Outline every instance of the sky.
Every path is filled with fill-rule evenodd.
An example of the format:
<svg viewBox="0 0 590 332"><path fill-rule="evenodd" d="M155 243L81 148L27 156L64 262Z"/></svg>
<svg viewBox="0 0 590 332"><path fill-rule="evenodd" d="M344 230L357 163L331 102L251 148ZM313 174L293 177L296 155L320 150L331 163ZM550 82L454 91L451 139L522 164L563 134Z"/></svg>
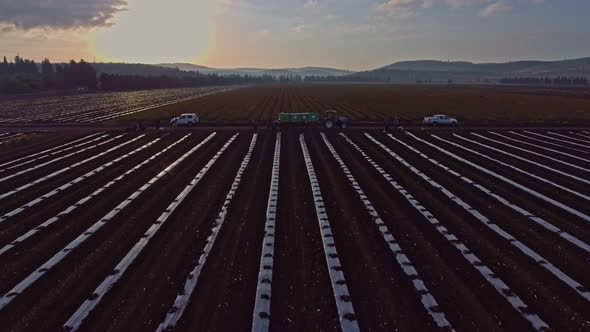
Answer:
<svg viewBox="0 0 590 332"><path fill-rule="evenodd" d="M88 61L145 63L184 62L220 68L257 67L272 68L320 66L354 70L369 70L399 61L425 59L483 62L500 62L526 59L553 60L590 56L590 30L588 20L590 1L585 0L194 0L0 0L0 54L11 58L17 55L39 61L46 57L55 62L83 58Z"/></svg>

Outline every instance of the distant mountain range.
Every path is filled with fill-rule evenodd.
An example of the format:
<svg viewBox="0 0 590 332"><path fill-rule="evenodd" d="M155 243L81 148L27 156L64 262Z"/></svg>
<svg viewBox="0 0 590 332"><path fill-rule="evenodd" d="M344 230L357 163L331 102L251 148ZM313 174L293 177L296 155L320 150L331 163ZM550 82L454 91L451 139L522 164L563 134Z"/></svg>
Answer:
<svg viewBox="0 0 590 332"><path fill-rule="evenodd" d="M408 82L424 81L439 82L451 80L459 82L493 82L505 77L554 77L561 76L590 78L590 57L576 59L553 61L520 61L501 63L478 63L459 61L444 61L430 60L402 61L373 70L358 72L321 67L285 68L275 69L247 68L219 69L187 63L167 63L154 65L118 63L97 63L93 64L98 73L129 75L160 76L183 76L192 75L196 72L207 74L212 73L223 75L229 75L233 74L258 76L262 75L283 76L300 76L304 77L313 76L333 77L337 81L375 81Z"/></svg>
<svg viewBox="0 0 590 332"><path fill-rule="evenodd" d="M590 57L586 58L582 58L569 60L551 61L519 61L503 63L483 63L461 62L448 62L431 60L409 61L398 62L378 69L376 70L406 70L429 71L447 71L454 72L458 71L469 72L496 73L521 73L540 74L557 72L577 72L586 70L590 70Z"/></svg>
<svg viewBox="0 0 590 332"><path fill-rule="evenodd" d="M455 62L430 60L408 61L399 62L377 69L359 73L354 75L375 75L388 76L395 80L442 80L446 79L459 80L494 80L503 77L548 77L565 76L572 77L577 76L590 77L590 57L576 59L553 61L520 61L501 63L487 63Z"/></svg>

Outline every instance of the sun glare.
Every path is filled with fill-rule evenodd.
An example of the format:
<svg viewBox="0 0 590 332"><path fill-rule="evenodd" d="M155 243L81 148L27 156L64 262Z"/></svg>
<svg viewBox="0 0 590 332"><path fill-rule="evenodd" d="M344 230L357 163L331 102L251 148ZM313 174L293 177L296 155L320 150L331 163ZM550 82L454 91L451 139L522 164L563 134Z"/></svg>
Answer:
<svg viewBox="0 0 590 332"><path fill-rule="evenodd" d="M168 1L154 0L131 0L126 11L118 16L113 27L97 31L92 39L93 51L99 61L156 63L169 62L191 62L203 58L210 47L213 34L212 25L214 5L212 0L197 1L189 0L172 0Z"/></svg>

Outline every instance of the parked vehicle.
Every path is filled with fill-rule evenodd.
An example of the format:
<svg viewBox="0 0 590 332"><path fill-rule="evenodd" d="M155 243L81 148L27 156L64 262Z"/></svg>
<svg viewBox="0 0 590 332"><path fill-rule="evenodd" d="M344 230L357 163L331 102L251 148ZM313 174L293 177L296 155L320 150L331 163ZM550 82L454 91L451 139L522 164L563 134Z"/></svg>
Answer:
<svg viewBox="0 0 590 332"><path fill-rule="evenodd" d="M279 113L278 120L278 124L290 124L288 123L302 124L316 122L319 120L319 116L317 113L309 112L307 113Z"/></svg>
<svg viewBox="0 0 590 332"><path fill-rule="evenodd" d="M438 115L434 115L431 117L425 117L423 120L423 124L427 124L429 125L436 126L443 125L456 126L458 123L457 119L444 115L436 114Z"/></svg>
<svg viewBox="0 0 590 332"><path fill-rule="evenodd" d="M329 110L324 113L324 119L323 123L325 128L332 128L335 126L339 127L343 129L347 128L349 121L349 119L345 117L339 116L338 115L337 111L331 110Z"/></svg>
<svg viewBox="0 0 590 332"><path fill-rule="evenodd" d="M174 126L174 127L181 126L195 126L198 122L199 124L199 119L197 115L193 113L189 113L187 114L183 114L170 120L170 124Z"/></svg>
<svg viewBox="0 0 590 332"><path fill-rule="evenodd" d="M321 120L318 114L313 112L309 112L307 113L279 113L278 120L274 123L278 125L285 124L306 124L318 122ZM322 123L325 128L332 128L334 127L347 128L349 122L349 118L338 116L337 111L329 110L325 111Z"/></svg>

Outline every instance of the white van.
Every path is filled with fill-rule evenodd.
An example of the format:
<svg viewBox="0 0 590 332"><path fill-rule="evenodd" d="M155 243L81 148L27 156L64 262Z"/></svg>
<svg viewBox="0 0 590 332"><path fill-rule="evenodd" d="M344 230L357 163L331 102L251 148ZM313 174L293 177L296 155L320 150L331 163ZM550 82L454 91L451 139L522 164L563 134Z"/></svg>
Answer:
<svg viewBox="0 0 590 332"><path fill-rule="evenodd" d="M171 118L170 124L174 126L174 127L186 125L187 126L195 126L199 121L199 119L197 115L193 113L188 113L190 114L183 114L179 116L172 119Z"/></svg>

